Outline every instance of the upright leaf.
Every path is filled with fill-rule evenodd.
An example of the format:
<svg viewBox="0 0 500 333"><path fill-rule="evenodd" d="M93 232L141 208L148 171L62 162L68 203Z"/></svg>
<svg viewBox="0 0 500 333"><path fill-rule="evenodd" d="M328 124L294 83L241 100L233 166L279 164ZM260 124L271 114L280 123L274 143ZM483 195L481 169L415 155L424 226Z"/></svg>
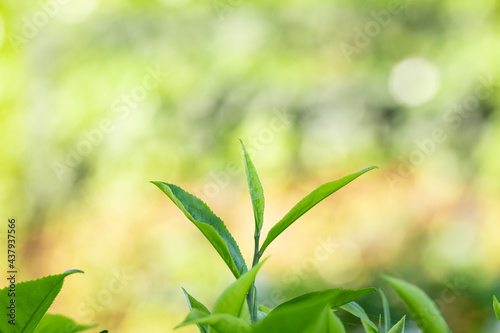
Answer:
<svg viewBox="0 0 500 333"><path fill-rule="evenodd" d="M210 314L210 312L203 304L198 301L193 297L183 288L182 289L187 299L188 305L190 310L195 309L196 309L207 314ZM197 324L200 333L207 333L209 328L205 326L207 325L203 325Z"/></svg>
<svg viewBox="0 0 500 333"><path fill-rule="evenodd" d="M40 322L34 332L37 333L75 333L84 331L92 328L98 325L78 325L71 319L61 315L45 314Z"/></svg>
<svg viewBox="0 0 500 333"><path fill-rule="evenodd" d="M493 305L494 311L498 320L500 321L500 304L496 297L494 295L493 297Z"/></svg>
<svg viewBox="0 0 500 333"><path fill-rule="evenodd" d="M16 311L15 325L8 324L7 318L0 320L0 332L16 332L29 333L33 332L49 308L60 291L65 277L75 273L83 273L82 271L76 270L70 270L58 275L47 276L36 280L16 283L16 295L15 299ZM0 290L0 306L5 310L9 305L12 298L8 296L9 291L9 287Z"/></svg>
<svg viewBox="0 0 500 333"><path fill-rule="evenodd" d="M388 333L404 333L405 325L405 315L402 319L389 330Z"/></svg>
<svg viewBox="0 0 500 333"><path fill-rule="evenodd" d="M203 312L193 308L183 322L175 327L176 329L182 327L194 324L200 324L207 325L215 329L217 333L251 333L252 331L251 327L249 324L238 318L228 314L207 314Z"/></svg>
<svg viewBox="0 0 500 333"><path fill-rule="evenodd" d="M367 333L378 333L377 325L373 323L369 318L365 311L358 303L354 302L350 302L350 303L344 305L340 307L342 309L346 311L359 318L361 321L364 328Z"/></svg>
<svg viewBox="0 0 500 333"><path fill-rule="evenodd" d="M211 209L201 200L195 196L190 194L177 186L163 182L153 181L152 183L162 190L198 229L202 232L222 258L237 279L243 273L247 271L247 267L236 242L227 229L223 221L213 213Z"/></svg>
<svg viewBox="0 0 500 333"><path fill-rule="evenodd" d="M378 291L382 300L383 311L384 317L384 323L385 331L383 332L388 332L391 324L391 318L389 305L387 299L384 292L383 293L382 289L378 289Z"/></svg>
<svg viewBox="0 0 500 333"><path fill-rule="evenodd" d="M241 276L227 288L223 292L218 298L215 303L212 312L214 314L225 313L237 317L241 317L244 312L244 307L246 307L246 296L259 270L265 261L265 259Z"/></svg>
<svg viewBox="0 0 500 333"><path fill-rule="evenodd" d="M265 204L264 195L263 189L258 176L257 172L253 163L242 141L240 140L242 147L244 155L245 166L247 177L248 184L253 207L255 223L255 234L259 235L262 228L263 222L263 217Z"/></svg>
<svg viewBox="0 0 500 333"><path fill-rule="evenodd" d="M370 288L366 289L351 290L337 289L333 289L305 294L283 303L270 312L264 319L254 325L254 333L284 332L291 333L298 333L309 332L319 326L323 309L337 307L350 302L376 289Z"/></svg>
<svg viewBox="0 0 500 333"><path fill-rule="evenodd" d="M297 203L278 223L271 228L260 250L260 254L262 255L271 242L300 217L313 207L324 199L338 190L363 174L378 167L373 166L346 176L334 181L322 185L309 194Z"/></svg>
<svg viewBox="0 0 500 333"><path fill-rule="evenodd" d="M434 302L419 288L403 280L388 276L382 275L381 277L393 288L402 299L408 308L412 316L423 333L444 333L451 332L448 326Z"/></svg>

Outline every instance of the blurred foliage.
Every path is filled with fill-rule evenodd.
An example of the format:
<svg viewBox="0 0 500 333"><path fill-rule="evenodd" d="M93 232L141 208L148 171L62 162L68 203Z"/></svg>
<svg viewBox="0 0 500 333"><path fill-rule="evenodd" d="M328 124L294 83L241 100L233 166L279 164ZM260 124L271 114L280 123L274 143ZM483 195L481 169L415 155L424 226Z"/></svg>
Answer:
<svg viewBox="0 0 500 333"><path fill-rule="evenodd" d="M311 289L308 285L356 287L376 285L379 272L405 277L439 299L449 280L464 281L442 309L452 329L462 332L492 332L491 293L500 293L500 225L500 160L497 145L500 140L499 98L500 4L495 1L316 1L168 0L149 1L49 0L39 2L4 0L0 5L0 134L1 148L0 200L5 216L15 216L20 223L21 261L25 280L73 267L87 271L85 278L75 278L54 306L75 311L67 314L81 322L98 321L114 332L167 331L181 320L186 309L180 286L185 286L208 305L231 278L204 241L147 181L156 180L172 181L200 196L226 221L248 261L253 240L238 237L253 226L237 137L243 139L261 176L268 202L264 225L265 232L302 196L323 182L370 165L379 165L380 171L329 200L287 233L289 240L274 244L263 285L269 300L286 297ZM123 290L106 298L116 275L127 274ZM327 259L318 261L315 251L332 238ZM424 59L422 67L402 67L404 59ZM197 275L206 275L211 284L201 285Z"/></svg>

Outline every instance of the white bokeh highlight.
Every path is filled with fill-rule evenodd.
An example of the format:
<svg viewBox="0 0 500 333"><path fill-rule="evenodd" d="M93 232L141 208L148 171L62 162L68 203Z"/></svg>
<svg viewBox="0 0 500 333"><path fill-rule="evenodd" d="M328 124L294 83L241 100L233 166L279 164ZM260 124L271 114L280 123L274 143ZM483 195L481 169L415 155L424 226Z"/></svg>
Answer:
<svg viewBox="0 0 500 333"><path fill-rule="evenodd" d="M392 97L397 101L402 104L413 107L422 105L431 100L436 94L440 87L440 76L439 71L435 65L430 61L423 58L416 57L406 59L397 64L392 70L389 79L389 91Z"/></svg>

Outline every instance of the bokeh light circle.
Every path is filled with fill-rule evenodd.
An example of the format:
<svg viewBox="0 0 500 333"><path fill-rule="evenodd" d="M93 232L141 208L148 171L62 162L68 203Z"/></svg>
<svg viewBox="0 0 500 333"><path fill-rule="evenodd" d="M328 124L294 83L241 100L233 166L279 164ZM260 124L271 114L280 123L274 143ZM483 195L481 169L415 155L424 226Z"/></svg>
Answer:
<svg viewBox="0 0 500 333"><path fill-rule="evenodd" d="M392 97L397 101L405 105L412 106L418 106L427 102L433 98L439 89L440 85L440 78L439 71L435 65L430 61L423 58L416 57L414 58L407 58L396 65L391 72L389 80L389 91Z"/></svg>

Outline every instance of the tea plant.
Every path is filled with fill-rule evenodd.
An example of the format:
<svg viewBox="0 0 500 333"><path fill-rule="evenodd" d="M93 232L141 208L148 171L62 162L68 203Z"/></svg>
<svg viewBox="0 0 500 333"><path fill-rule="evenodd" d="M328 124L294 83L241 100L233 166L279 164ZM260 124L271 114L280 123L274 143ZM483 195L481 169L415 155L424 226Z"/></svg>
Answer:
<svg viewBox="0 0 500 333"><path fill-rule="evenodd" d="M48 276L35 280L23 282L8 286L0 290L0 305L3 310L7 309L7 320L4 316L0 322L0 332L5 333L9 332L36 333L74 333L81 332L95 327L98 325L78 325L73 320L61 315L55 315L46 313L62 288L64 280L66 277L75 273L83 273L82 271L76 270L69 270L61 274ZM109 331L105 330L99 333L106 333Z"/></svg>
<svg viewBox="0 0 500 333"><path fill-rule="evenodd" d="M184 290L191 311L180 327L197 323L199 330L203 333L216 331L220 333L249 332L331 332L340 330L341 322L331 309L347 304L376 289L372 288L360 289L331 289L309 293L283 303L272 310L258 305L257 291L254 285L255 276L265 260L261 261L266 249L277 237L300 217L321 201L358 177L376 167L367 168L334 181L322 185L301 200L278 222L272 227L261 245L260 240L265 202L263 189L253 163L243 143L241 142L255 221L254 241L255 245L251 270L248 269L238 246L222 220L214 214L204 202L175 185L157 181L152 182L166 194L185 215L205 236L224 261L237 280L226 289L218 298L211 312L202 304Z"/></svg>
<svg viewBox="0 0 500 333"><path fill-rule="evenodd" d="M382 290L378 290L382 301L383 316L379 316L378 323L374 323L359 304L355 300L377 289L374 288L356 289L345 289L337 288L307 293L285 302L272 309L258 304L258 294L254 283L256 276L266 259L261 260L267 247L284 231L309 210L324 199L363 174L377 167L373 166L321 185L301 200L278 222L272 227L261 245L260 240L265 205L264 192L254 165L243 143L241 141L247 178L255 221L253 265L248 269L238 246L222 220L200 199L175 185L158 181L151 182L163 191L184 214L204 235L226 264L236 279L217 299L211 311L183 289L190 311L186 318L176 328L195 324L202 333L345 333L345 327L335 312L341 309L359 318L366 333L404 333L406 317L402 318L391 328L391 316L387 299ZM384 275L382 277L396 292L404 302L423 333L446 333L451 332L433 301L419 288L405 281ZM494 296L494 308L496 315L500 321L500 305Z"/></svg>

